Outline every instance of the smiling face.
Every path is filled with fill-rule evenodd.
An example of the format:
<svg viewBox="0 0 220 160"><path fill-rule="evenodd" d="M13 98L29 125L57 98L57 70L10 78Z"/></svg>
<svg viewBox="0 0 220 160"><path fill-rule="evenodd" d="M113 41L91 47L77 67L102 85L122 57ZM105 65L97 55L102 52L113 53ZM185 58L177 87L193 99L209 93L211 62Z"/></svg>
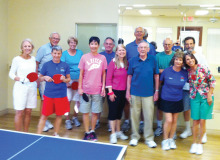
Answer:
<svg viewBox="0 0 220 160"><path fill-rule="evenodd" d="M116 50L116 54L117 54L119 58L123 59L126 55L126 49L121 46L118 46Z"/></svg>
<svg viewBox="0 0 220 160"><path fill-rule="evenodd" d="M192 58L188 55L185 56L185 61L188 66L190 67L194 67L196 64L196 63L195 59Z"/></svg>
<svg viewBox="0 0 220 160"><path fill-rule="evenodd" d="M147 54L149 51L149 47L147 42L143 42L138 45L138 50L140 57L144 57L148 55Z"/></svg>
<svg viewBox="0 0 220 160"><path fill-rule="evenodd" d="M60 41L60 37L59 34L54 33L53 35L52 33L52 37L49 37L50 42L52 46L54 46L58 45L59 41Z"/></svg>
<svg viewBox="0 0 220 160"><path fill-rule="evenodd" d="M27 54L28 55L29 53L30 55L33 49L33 47L30 42L26 41L22 44L21 51L22 49L22 54Z"/></svg>
<svg viewBox="0 0 220 160"><path fill-rule="evenodd" d="M75 42L72 38L69 42L69 48L72 50L76 49L77 44L76 41Z"/></svg>
<svg viewBox="0 0 220 160"><path fill-rule="evenodd" d="M139 40L143 40L144 34L145 34L143 28L139 27L140 28L137 28L134 34L134 35L136 38L136 40L141 41Z"/></svg>
<svg viewBox="0 0 220 160"><path fill-rule="evenodd" d="M183 66L183 59L181 58L175 58L174 62L174 66L180 68Z"/></svg>
<svg viewBox="0 0 220 160"><path fill-rule="evenodd" d="M103 45L104 45L106 53L107 52L108 53L112 53L114 46L114 42L110 39L106 39Z"/></svg>
<svg viewBox="0 0 220 160"><path fill-rule="evenodd" d="M62 55L62 50L56 51L58 50L53 50L51 54L52 54L54 64L55 63L59 63L60 61L60 59Z"/></svg>
<svg viewBox="0 0 220 160"><path fill-rule="evenodd" d="M97 53L98 51L99 46L98 42L94 41L92 41L89 45L91 53Z"/></svg>
<svg viewBox="0 0 220 160"><path fill-rule="evenodd" d="M185 41L184 45L184 49L187 51L194 51L195 44L192 39L189 39Z"/></svg>

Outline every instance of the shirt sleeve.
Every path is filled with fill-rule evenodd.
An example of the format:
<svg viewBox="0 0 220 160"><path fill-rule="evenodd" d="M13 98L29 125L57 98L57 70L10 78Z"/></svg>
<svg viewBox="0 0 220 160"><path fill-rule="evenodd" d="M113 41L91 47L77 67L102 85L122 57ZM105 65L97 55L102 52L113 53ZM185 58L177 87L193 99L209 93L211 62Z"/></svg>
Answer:
<svg viewBox="0 0 220 160"><path fill-rule="evenodd" d="M44 55L45 50L44 47L40 47L37 52L36 56L36 60L37 62L41 62L42 59Z"/></svg>
<svg viewBox="0 0 220 160"><path fill-rule="evenodd" d="M211 73L211 72L208 67L204 67L206 70L206 74L207 72L206 77L206 78L209 84L209 88L210 87L214 88L216 83L216 81L214 77Z"/></svg>
<svg viewBox="0 0 220 160"><path fill-rule="evenodd" d="M13 81L16 76L16 74L18 67L18 62L16 58L17 57L13 58L11 67L9 72L9 76Z"/></svg>
<svg viewBox="0 0 220 160"><path fill-rule="evenodd" d="M84 57L83 55L79 63L78 68L84 70Z"/></svg>
<svg viewBox="0 0 220 160"><path fill-rule="evenodd" d="M66 53L65 55L65 50L62 54L61 59L59 59L63 62L66 62L65 59L66 61L65 57Z"/></svg>
<svg viewBox="0 0 220 160"><path fill-rule="evenodd" d="M107 71L106 84L106 88L112 87L113 77L115 64L112 60L108 66Z"/></svg>
<svg viewBox="0 0 220 160"><path fill-rule="evenodd" d="M102 57L104 57L103 60L103 70L108 68L106 67L108 66L107 63L107 61L105 56Z"/></svg>
<svg viewBox="0 0 220 160"><path fill-rule="evenodd" d="M133 71L134 73L132 66L132 58L129 62L129 64L127 74L129 75L133 75Z"/></svg>

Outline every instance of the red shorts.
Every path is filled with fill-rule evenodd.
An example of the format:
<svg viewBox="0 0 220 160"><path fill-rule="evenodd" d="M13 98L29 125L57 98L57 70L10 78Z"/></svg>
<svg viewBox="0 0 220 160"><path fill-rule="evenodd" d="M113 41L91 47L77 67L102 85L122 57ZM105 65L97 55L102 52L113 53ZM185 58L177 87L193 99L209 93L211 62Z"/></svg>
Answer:
<svg viewBox="0 0 220 160"><path fill-rule="evenodd" d="M67 97L59 98L50 98L44 95L43 97L44 97L42 112L43 115L48 116L54 113L59 116L63 115L67 112L70 112L70 105L68 100Z"/></svg>

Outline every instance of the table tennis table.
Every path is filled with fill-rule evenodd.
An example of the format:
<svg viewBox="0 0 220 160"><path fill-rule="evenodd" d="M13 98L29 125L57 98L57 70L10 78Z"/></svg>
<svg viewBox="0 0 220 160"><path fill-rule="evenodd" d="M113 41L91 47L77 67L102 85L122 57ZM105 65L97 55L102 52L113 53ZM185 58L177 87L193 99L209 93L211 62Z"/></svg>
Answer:
<svg viewBox="0 0 220 160"><path fill-rule="evenodd" d="M126 154L127 146L123 145L109 144L107 143L95 142L66 138L50 136L34 134L21 132L12 131L0 129L0 160L123 160Z"/></svg>

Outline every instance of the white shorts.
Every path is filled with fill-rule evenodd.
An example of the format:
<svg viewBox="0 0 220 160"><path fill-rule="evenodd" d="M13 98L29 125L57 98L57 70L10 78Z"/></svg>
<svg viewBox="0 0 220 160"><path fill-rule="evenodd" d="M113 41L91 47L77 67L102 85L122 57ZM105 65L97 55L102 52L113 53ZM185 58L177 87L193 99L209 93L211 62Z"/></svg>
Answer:
<svg viewBox="0 0 220 160"><path fill-rule="evenodd" d="M14 85L13 92L13 99L14 109L17 110L24 110L26 108L36 108L37 106L37 86L36 82L34 82L30 83L30 82L26 84L22 84L21 82L16 81Z"/></svg>
<svg viewBox="0 0 220 160"><path fill-rule="evenodd" d="M71 88L67 88L67 96L69 101L80 101L80 96L78 92L78 90L74 90L70 87ZM79 80L71 80L69 83L71 86L73 82L78 81Z"/></svg>

